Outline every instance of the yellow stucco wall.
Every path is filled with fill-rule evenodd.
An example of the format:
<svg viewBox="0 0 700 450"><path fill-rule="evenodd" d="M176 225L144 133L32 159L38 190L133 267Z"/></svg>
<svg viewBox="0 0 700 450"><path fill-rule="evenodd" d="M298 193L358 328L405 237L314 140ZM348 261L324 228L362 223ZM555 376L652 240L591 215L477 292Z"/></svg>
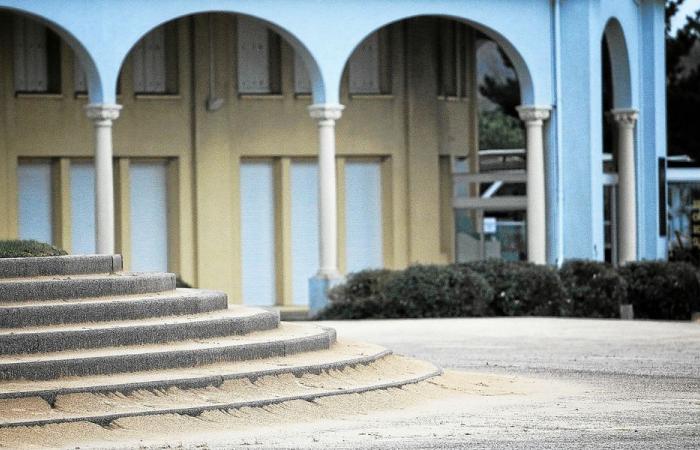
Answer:
<svg viewBox="0 0 700 450"><path fill-rule="evenodd" d="M198 286L226 291L233 303L241 300L239 169L242 158L273 158L279 186L286 186L291 159L317 156L317 127L306 111L311 97L294 95L294 56L291 47L283 43L281 50L281 95L239 96L236 89L235 16L215 16L216 95L225 100L221 110L207 112L209 58L207 17L203 16L178 20L179 94L166 96L134 96L130 61L124 64L118 101L124 108L114 127L117 246L129 264L128 173L131 158L168 158L170 268ZM340 101L347 107L337 125L337 147L339 174L339 198L343 200L342 166L347 158L366 157L381 161L384 262L389 267L402 267L413 262L448 262L452 257L450 245L451 215L445 213L445 197L451 190L439 176L449 172L439 155L465 154L476 145L474 94L461 99L438 99L433 55L436 27L429 19L400 23L391 27L392 95L370 96L349 96L345 85ZM59 242L70 247L70 228L68 158L93 156L93 130L83 110L87 98L74 95L73 54L64 43L62 50L62 95L14 95L11 15L2 14L0 20L0 97L0 211L0 239L17 237L17 165L19 158L51 157L55 159L62 207L58 215ZM277 286L280 302L291 303L290 240L288 210L290 201L288 192L277 192L278 224ZM469 93L474 93L473 72L468 78ZM345 212L339 207L340 220Z"/></svg>

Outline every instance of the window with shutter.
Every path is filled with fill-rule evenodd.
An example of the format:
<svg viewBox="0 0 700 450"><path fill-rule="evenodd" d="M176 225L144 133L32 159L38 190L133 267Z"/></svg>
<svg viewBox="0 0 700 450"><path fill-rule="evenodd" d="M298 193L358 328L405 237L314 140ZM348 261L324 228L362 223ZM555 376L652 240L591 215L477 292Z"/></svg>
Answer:
<svg viewBox="0 0 700 450"><path fill-rule="evenodd" d="M243 300L244 304L263 305L274 305L276 301L275 281L276 277L275 256L275 212L274 173L273 162L269 160L242 161L240 168L241 246L242 278L242 288Z"/></svg>
<svg viewBox="0 0 700 450"><path fill-rule="evenodd" d="M467 93L467 75L468 71L467 52L466 47L468 38L467 33L467 27L463 24L448 20L438 20L439 35L438 70L438 95L448 97L466 97Z"/></svg>
<svg viewBox="0 0 700 450"><path fill-rule="evenodd" d="M383 266L382 219L381 184L381 161L363 161L347 161L345 165L345 220L346 272L350 273L370 268L379 268Z"/></svg>
<svg viewBox="0 0 700 450"><path fill-rule="evenodd" d="M177 23L169 23L154 30L147 35L136 45L132 51L134 93L139 94L177 94Z"/></svg>
<svg viewBox="0 0 700 450"><path fill-rule="evenodd" d="M71 160L70 165L70 191L71 231L71 254L95 254L95 175L94 162L89 160Z"/></svg>
<svg viewBox="0 0 700 450"><path fill-rule="evenodd" d="M87 93L87 82L85 73L77 56L74 54L74 89L75 93Z"/></svg>
<svg viewBox="0 0 700 450"><path fill-rule="evenodd" d="M318 204L318 163L314 160L292 161L290 174L291 208L291 237L293 304L307 305L309 298L309 279L315 275L319 266L319 227Z"/></svg>
<svg viewBox="0 0 700 450"><path fill-rule="evenodd" d="M167 208L167 166L165 161L137 161L131 160L129 170L130 188L131 271L154 271L163 272L168 270L168 231Z"/></svg>
<svg viewBox="0 0 700 450"><path fill-rule="evenodd" d="M237 23L237 57L238 93L243 94L271 94L280 92L280 82L281 78L280 67L281 52L279 35L268 29L262 22L246 17L239 17Z"/></svg>
<svg viewBox="0 0 700 450"><path fill-rule="evenodd" d="M20 239L32 239L48 243L53 243L53 226L52 222L53 212L52 198L53 194L51 160L21 160L17 167L18 199L18 233Z"/></svg>
<svg viewBox="0 0 700 450"><path fill-rule="evenodd" d="M351 56L348 64L349 78L349 94L387 94L391 92L390 85L390 52L389 29L384 29L370 35L357 47Z"/></svg>
<svg viewBox="0 0 700 450"><path fill-rule="evenodd" d="M37 22L17 16L14 22L14 73L15 91L23 93L60 93L60 38L53 32Z"/></svg>
<svg viewBox="0 0 700 450"><path fill-rule="evenodd" d="M295 51L294 69L295 94L311 94L312 88L309 73L307 68L303 60L299 54Z"/></svg>

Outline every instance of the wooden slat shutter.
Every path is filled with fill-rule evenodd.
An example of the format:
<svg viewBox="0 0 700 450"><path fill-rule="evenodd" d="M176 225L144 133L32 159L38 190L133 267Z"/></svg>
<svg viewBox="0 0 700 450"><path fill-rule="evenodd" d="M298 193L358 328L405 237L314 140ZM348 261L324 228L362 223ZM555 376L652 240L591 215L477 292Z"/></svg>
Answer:
<svg viewBox="0 0 700 450"><path fill-rule="evenodd" d="M82 93L87 91L87 85L86 76L79 59L76 54L74 56L74 91Z"/></svg>
<svg viewBox="0 0 700 450"><path fill-rule="evenodd" d="M159 27L148 34L137 44L132 52L133 60L134 92L139 93L167 93L166 85L165 28Z"/></svg>
<svg viewBox="0 0 700 450"><path fill-rule="evenodd" d="M14 60L15 90L21 92L46 92L48 86L47 63L46 34L46 29L43 25L17 16L14 25Z"/></svg>
<svg viewBox="0 0 700 450"><path fill-rule="evenodd" d="M271 92L269 65L269 34L265 25L258 21L245 17L239 17L237 24L238 80L238 92L245 94L265 94Z"/></svg>
<svg viewBox="0 0 700 450"><path fill-rule="evenodd" d="M349 88L351 94L381 94L380 83L379 62L380 58L379 45L379 33L375 32L363 41L353 53L349 62Z"/></svg>
<svg viewBox="0 0 700 450"><path fill-rule="evenodd" d="M311 82L308 70L303 60L299 54L295 51L294 67L294 71L295 93L300 94L307 94L311 93L312 89Z"/></svg>

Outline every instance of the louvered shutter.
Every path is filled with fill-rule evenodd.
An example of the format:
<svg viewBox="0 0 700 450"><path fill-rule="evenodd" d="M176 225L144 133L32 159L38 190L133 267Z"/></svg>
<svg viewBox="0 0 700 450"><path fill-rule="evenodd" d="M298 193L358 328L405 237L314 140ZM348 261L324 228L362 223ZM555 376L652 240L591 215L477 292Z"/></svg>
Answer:
<svg viewBox="0 0 700 450"><path fill-rule="evenodd" d="M375 32L362 42L352 55L349 62L349 88L351 94L380 94L379 59L379 34Z"/></svg>
<svg viewBox="0 0 700 450"><path fill-rule="evenodd" d="M46 28L42 25L17 16L14 25L14 38L15 90L27 92L46 92L48 84L46 38Z"/></svg>
<svg viewBox="0 0 700 450"><path fill-rule="evenodd" d="M165 46L165 27L159 27L148 34L136 45L133 51L133 61L134 91L137 93L166 93L166 69Z"/></svg>
<svg viewBox="0 0 700 450"><path fill-rule="evenodd" d="M308 94L312 91L310 78L308 70L303 60L299 54L295 51L294 67L294 71L295 93L300 94Z"/></svg>
<svg viewBox="0 0 700 450"><path fill-rule="evenodd" d="M78 55L74 55L74 92L87 92L87 85L86 76L81 64L77 56Z"/></svg>
<svg viewBox="0 0 700 450"><path fill-rule="evenodd" d="M345 165L345 221L346 271L349 273L371 268L379 268L383 266L382 215L381 190L381 163L377 161L347 161Z"/></svg>
<svg viewBox="0 0 700 450"><path fill-rule="evenodd" d="M243 161L240 167L240 205L241 253L242 271L241 276L243 300L245 304L273 306L276 301L275 282L276 278L275 255L275 212L274 171L273 162L269 160Z"/></svg>
<svg viewBox="0 0 700 450"><path fill-rule="evenodd" d="M271 92L269 68L269 34L267 28L260 22L244 17L238 17L237 45L238 55L238 93L263 94Z"/></svg>

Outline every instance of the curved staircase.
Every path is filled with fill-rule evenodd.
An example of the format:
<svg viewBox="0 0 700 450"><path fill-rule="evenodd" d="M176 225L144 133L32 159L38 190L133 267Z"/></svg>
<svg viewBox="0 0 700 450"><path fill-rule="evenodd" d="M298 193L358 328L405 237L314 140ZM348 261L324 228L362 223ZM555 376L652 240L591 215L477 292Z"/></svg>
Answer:
<svg viewBox="0 0 700 450"><path fill-rule="evenodd" d="M196 415L208 410L263 406L293 400L302 400L402 386L439 375L441 370L430 364L393 355L381 347L362 343L336 342L335 330L315 325L280 322L278 311L227 304L226 294L213 291L176 288L173 273L123 273L121 256L98 255L0 259L0 428L84 421L106 424L124 417L163 414Z"/></svg>

